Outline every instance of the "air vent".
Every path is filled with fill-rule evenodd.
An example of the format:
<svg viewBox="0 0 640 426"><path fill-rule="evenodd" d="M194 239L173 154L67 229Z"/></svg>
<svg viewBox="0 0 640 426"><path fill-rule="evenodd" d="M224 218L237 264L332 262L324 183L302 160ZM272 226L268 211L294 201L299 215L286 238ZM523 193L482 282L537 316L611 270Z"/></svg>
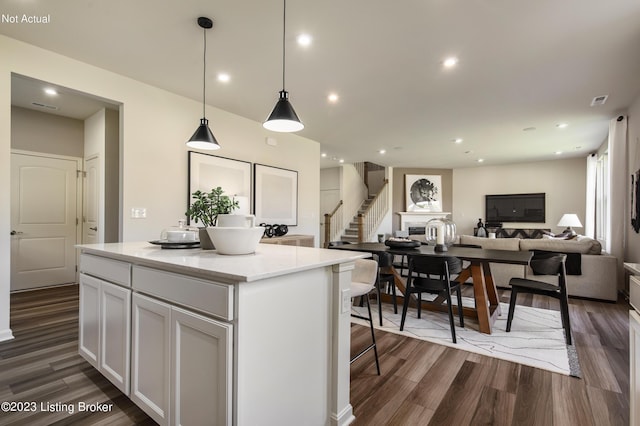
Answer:
<svg viewBox="0 0 640 426"><path fill-rule="evenodd" d="M600 95L602 96L598 96L594 97L591 103L591 107L596 106L604 105L608 97L608 95Z"/></svg>
<svg viewBox="0 0 640 426"><path fill-rule="evenodd" d="M59 108L55 106L49 105L44 104L36 102L32 102L31 104L36 107L45 109L54 110L58 110Z"/></svg>

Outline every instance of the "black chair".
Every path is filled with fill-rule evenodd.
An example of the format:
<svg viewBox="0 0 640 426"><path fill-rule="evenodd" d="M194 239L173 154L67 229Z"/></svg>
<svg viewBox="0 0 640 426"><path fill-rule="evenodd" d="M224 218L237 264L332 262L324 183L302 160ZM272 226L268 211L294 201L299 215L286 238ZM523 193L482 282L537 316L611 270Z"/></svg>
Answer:
<svg viewBox="0 0 640 426"><path fill-rule="evenodd" d="M461 293L460 289L461 287L460 283L451 280L451 274L457 274L461 272L462 268L462 264L461 260L455 257L435 257L409 256L409 269L404 301L400 330L403 331L407 311L411 294L417 294L418 310L418 318L421 318L422 293L439 294L444 293L447 302L452 339L453 343L456 343L455 327L451 297L451 291L456 292L460 322L460 326L464 328L464 322Z"/></svg>
<svg viewBox="0 0 640 426"><path fill-rule="evenodd" d="M389 272L389 268L393 267L393 255L386 253L380 253L377 257L379 270L378 281L378 285L379 293L381 290L384 283L385 285L385 291L392 294L394 309L394 313L397 314L397 299L395 283L395 277L393 273ZM380 313L380 325L382 325L382 316Z"/></svg>
<svg viewBox="0 0 640 426"><path fill-rule="evenodd" d="M511 292L510 302L506 330L508 333L511 329L512 322L518 293L528 293L548 296L559 300L562 323L565 333L565 340L568 345L572 344L568 305L568 297L566 287L566 270L565 265L567 254L553 253L546 253L544 254L535 254L530 261L530 266L534 273L538 275L558 275L558 285L548 283L531 279L523 278L513 278L510 280Z"/></svg>

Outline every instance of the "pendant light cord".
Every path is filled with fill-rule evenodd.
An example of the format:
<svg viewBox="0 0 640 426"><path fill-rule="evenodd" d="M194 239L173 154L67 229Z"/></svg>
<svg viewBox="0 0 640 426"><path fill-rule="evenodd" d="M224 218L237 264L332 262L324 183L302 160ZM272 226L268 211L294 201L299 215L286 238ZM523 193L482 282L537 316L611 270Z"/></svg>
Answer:
<svg viewBox="0 0 640 426"><path fill-rule="evenodd" d="M286 51L285 47L286 29L286 0L283 0L284 7L283 8L283 38L282 42L283 50L283 56L282 54L283 61L282 66L283 70L283 74L282 83L283 91L285 91L285 59Z"/></svg>
<svg viewBox="0 0 640 426"><path fill-rule="evenodd" d="M204 51L203 56L203 118L206 117L205 111L206 99L206 53L207 49L206 36L206 28L203 28Z"/></svg>

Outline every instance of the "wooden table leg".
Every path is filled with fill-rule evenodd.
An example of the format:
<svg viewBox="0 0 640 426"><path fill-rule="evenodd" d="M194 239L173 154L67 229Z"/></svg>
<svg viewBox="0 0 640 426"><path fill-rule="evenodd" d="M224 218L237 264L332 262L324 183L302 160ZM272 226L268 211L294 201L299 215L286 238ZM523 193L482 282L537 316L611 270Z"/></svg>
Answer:
<svg viewBox="0 0 640 426"><path fill-rule="evenodd" d="M493 279L489 262L482 262L484 278L485 286L487 293L489 301L490 307L495 307L495 315L501 315L501 309L499 301L497 289L495 283Z"/></svg>
<svg viewBox="0 0 640 426"><path fill-rule="evenodd" d="M498 297L497 289L494 282L488 262L478 262L474 261L471 265L475 299L476 299L476 306L480 331L487 334L491 334L491 328L497 317L501 312Z"/></svg>

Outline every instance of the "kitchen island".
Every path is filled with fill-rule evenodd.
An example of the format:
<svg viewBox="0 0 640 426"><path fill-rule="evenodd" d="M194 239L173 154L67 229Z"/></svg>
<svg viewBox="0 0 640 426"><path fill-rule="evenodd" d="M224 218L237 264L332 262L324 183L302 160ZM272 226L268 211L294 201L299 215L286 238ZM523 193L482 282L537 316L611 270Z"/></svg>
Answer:
<svg viewBox="0 0 640 426"><path fill-rule="evenodd" d="M80 320L79 353L159 424L272 425L295 424L322 425L348 425L354 418L349 400L350 282L354 261L369 254L302 247L259 244L254 255L226 256L198 249L167 250L143 242L80 245Z"/></svg>

